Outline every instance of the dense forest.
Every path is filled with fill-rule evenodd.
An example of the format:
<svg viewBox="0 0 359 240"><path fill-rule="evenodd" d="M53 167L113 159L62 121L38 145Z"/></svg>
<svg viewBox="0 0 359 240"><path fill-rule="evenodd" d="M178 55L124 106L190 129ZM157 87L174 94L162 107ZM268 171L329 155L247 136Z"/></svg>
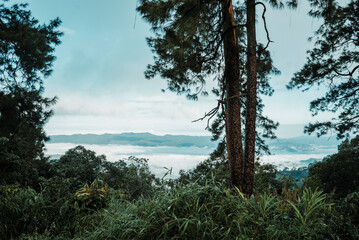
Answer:
<svg viewBox="0 0 359 240"><path fill-rule="evenodd" d="M212 93L218 97L218 105L198 120L207 120L207 127L218 147L208 158L193 169L181 172L177 179L168 178L171 169L162 177L155 176L150 170L147 159L131 157L113 162L81 146L70 149L58 159L51 159L45 155L45 142L49 140L44 130L44 126L53 113L50 107L56 104L57 98L44 97L44 80L51 75L55 56L55 47L61 43L60 19L56 18L47 24L40 24L25 4L0 4L0 239L359 239L359 135L355 136L359 129L359 109L358 40L359 1L308 0L311 5L310 16L321 19L321 25L313 38L315 45L308 53L307 61L287 85L288 89L298 88L304 91L314 86L328 86L325 96L312 100L310 109L314 115L322 111L335 112L337 117L323 122L309 123L304 130L309 134L316 133L319 137L332 131L342 141L337 152L305 168L278 170L276 166L257 162L258 155L270 153L265 138L274 139L278 123L263 115L264 104L260 95L270 95L274 92L269 83L270 76L279 72L272 63L269 47L272 42L266 26L266 7L296 9L297 0L286 1L270 0L264 2L221 0L139 0L137 10L152 27L153 35L147 41L155 56L155 61L145 70L145 77L152 78L158 75L167 81L169 90L186 96L191 100L197 100L199 95L208 95L203 86L212 77L219 83ZM256 41L256 20L263 22L267 35L267 42L263 44ZM261 9L260 13L256 19L256 8Z"/></svg>

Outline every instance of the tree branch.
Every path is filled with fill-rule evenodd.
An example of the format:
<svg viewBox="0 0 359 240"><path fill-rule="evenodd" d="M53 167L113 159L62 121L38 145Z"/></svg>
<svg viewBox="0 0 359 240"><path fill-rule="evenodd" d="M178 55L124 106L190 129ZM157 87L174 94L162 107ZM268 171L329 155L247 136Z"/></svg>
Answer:
<svg viewBox="0 0 359 240"><path fill-rule="evenodd" d="M209 127L209 121L216 115L219 110L221 106L222 105L226 103L228 101L235 98L242 98L240 97L245 96L248 94L238 94L240 95L235 95L225 99L221 99L217 100L218 102L217 106L216 107L212 109L201 118L194 120L191 122L196 122L201 121L208 117L207 121L207 125L205 129L207 130Z"/></svg>
<svg viewBox="0 0 359 240"><path fill-rule="evenodd" d="M203 117L192 121L193 122L201 121L208 117L207 121L207 125L205 129L207 130L209 127L209 121L216 115L219 110L220 106L223 104L221 100L218 100L218 102L217 106L204 115Z"/></svg>
<svg viewBox="0 0 359 240"><path fill-rule="evenodd" d="M262 51L266 50L271 42L274 42L270 40L269 32L267 28L265 16L266 11L266 7L264 3L260 2L256 2L255 5L262 5L263 7L262 20L263 18L264 27L266 32L267 38L268 41L266 45Z"/></svg>
<svg viewBox="0 0 359 240"><path fill-rule="evenodd" d="M349 73L340 73L335 69L332 70L337 74L341 76L351 76L349 77L353 76L354 72L358 69L359 69L359 65L357 65L353 70L348 72Z"/></svg>

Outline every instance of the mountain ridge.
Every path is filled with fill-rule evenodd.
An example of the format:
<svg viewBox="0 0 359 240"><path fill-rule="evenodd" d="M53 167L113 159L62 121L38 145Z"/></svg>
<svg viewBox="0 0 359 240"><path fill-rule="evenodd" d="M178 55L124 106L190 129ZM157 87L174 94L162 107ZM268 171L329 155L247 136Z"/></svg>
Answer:
<svg viewBox="0 0 359 240"><path fill-rule="evenodd" d="M211 141L211 136L205 136L175 135L170 134L162 135L157 135L147 132L138 133L130 132L124 132L126 133L113 134L109 133L99 134L90 134L54 135L50 136L50 140L49 143L64 143L85 144L108 145L112 144L117 145L130 145L146 147L161 147L165 146L170 147L188 147L209 148L214 149L216 146L216 142ZM275 154L298 154L321 153L326 153L330 154L336 151L337 147L340 142L334 138L319 138L312 136L299 136L299 137L265 140L271 150Z"/></svg>
<svg viewBox="0 0 359 240"><path fill-rule="evenodd" d="M141 133L125 132L127 133L113 134L106 133L104 134L83 134L61 135L54 135L50 136L50 143L64 143L87 144L91 144L106 145L110 144L127 145L131 145L149 147L169 146L170 147L187 147L194 146L203 148L204 147L215 147L216 143L212 142L210 137L206 136L173 135L169 134L163 135L162 136L153 134L147 132Z"/></svg>

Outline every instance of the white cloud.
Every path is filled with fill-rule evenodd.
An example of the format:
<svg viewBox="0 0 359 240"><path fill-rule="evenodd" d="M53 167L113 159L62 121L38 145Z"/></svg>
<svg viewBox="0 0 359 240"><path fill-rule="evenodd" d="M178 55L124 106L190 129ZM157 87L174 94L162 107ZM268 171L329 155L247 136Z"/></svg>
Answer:
<svg viewBox="0 0 359 240"><path fill-rule="evenodd" d="M64 32L65 35L72 35L76 34L76 31L72 29L66 27L60 26L58 29L63 32Z"/></svg>
<svg viewBox="0 0 359 240"><path fill-rule="evenodd" d="M282 155L269 155L261 156L260 159L263 163L268 163L276 165L279 169L283 169L285 167L292 168L307 167L308 163L301 160L306 160L312 158L316 159L320 159L324 158L327 154L294 154L288 155L290 154Z"/></svg>
<svg viewBox="0 0 359 240"><path fill-rule="evenodd" d="M57 103L54 108L55 114L62 115L116 115L114 116L123 114L123 111L121 111L121 104L111 99L105 97L91 96L85 94L73 93L75 94L60 95L59 99Z"/></svg>
<svg viewBox="0 0 359 240"><path fill-rule="evenodd" d="M181 97L176 96L174 97L163 96L153 97L144 97L129 99L123 99L122 97L110 96L92 96L85 94L73 93L75 94L60 95L58 103L54 106L55 114L60 115L73 115L77 116L81 115L104 116L109 116L125 118L156 118L158 117L170 119L182 119L190 121L202 116L204 112L209 110L211 106L211 102L191 102Z"/></svg>
<svg viewBox="0 0 359 240"><path fill-rule="evenodd" d="M96 152L97 155L106 155L107 160L112 161L116 161L120 159L124 159L128 158L131 154L135 153L136 157L149 159L148 163L152 173L153 173L158 177L162 177L167 172L166 168L168 169L172 169L172 173L170 177L174 178L179 177L179 170L188 170L195 167L199 163L209 157L205 155L201 155L167 154L159 154L149 155L146 151L153 149L159 149L159 147L145 147L126 145L98 145L82 144L85 148ZM47 143L46 146L47 149L46 154L57 158L64 154L68 149L74 148L77 144L65 143Z"/></svg>
<svg viewBox="0 0 359 240"><path fill-rule="evenodd" d="M212 107L210 102L191 102L181 97L175 96L144 97L129 99L124 99L118 96L92 96L77 93L75 94L60 95L58 103L54 106L55 114L46 126L46 131L50 134L94 133L100 133L141 132L150 132L158 134L169 134L209 135L209 132L204 130L206 125L205 121L193 123L192 121L199 118Z"/></svg>

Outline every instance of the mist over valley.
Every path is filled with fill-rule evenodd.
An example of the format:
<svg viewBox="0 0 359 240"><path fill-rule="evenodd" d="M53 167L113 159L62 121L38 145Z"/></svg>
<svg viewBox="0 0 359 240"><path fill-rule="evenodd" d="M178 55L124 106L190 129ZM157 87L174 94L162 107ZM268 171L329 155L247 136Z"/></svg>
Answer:
<svg viewBox="0 0 359 240"><path fill-rule="evenodd" d="M212 141L210 136L168 135L157 135L149 133L130 133L112 134L88 134L56 135L50 136L50 140L46 145L47 150L46 154L52 158L57 159L69 149L81 144L86 148L94 151L99 155L105 155L108 161L115 161L132 156L149 159L149 165L152 171L156 176L161 177L172 167L172 178L178 177L179 170L187 170L191 169L201 162L208 158L210 154L216 147L217 143ZM271 163L275 165L280 169L305 167L316 161L320 161L329 154L336 152L339 142L334 137L330 138L319 138L311 136L300 136L300 137L276 139L266 141L271 151L272 155L266 155L260 156L260 161L264 163Z"/></svg>

